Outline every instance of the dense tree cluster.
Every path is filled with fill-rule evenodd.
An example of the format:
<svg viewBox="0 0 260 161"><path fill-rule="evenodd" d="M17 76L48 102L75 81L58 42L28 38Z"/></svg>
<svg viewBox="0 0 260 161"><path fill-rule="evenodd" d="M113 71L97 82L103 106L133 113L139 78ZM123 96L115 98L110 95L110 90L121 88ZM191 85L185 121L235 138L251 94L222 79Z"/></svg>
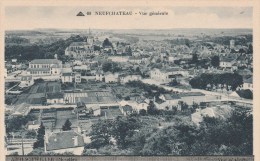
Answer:
<svg viewBox="0 0 260 161"><path fill-rule="evenodd" d="M92 141L90 146L95 148L99 148L106 145L112 144L110 139L114 138L116 140L116 144L121 148L123 149L129 146L131 141L131 138L134 134L136 129L137 130L141 126L140 122L141 121L134 117L118 117L118 118L112 121L113 120L100 120L95 124L92 125L92 131L90 135Z"/></svg>
<svg viewBox="0 0 260 161"><path fill-rule="evenodd" d="M253 140L252 131L253 125L252 114L245 110L232 111L229 118L225 119L221 118L217 118L205 117L199 126L193 125L194 124L180 122L163 128L150 127L148 122L140 121L143 116L137 117L118 118L114 121L110 120L100 120L92 126L92 131L91 135L92 143L86 146L86 148L94 148L101 149L102 153L111 154L111 151L124 151L124 154L137 155L252 155L253 151ZM114 144L110 142L113 137L116 141ZM103 147L109 147L104 150Z"/></svg>
<svg viewBox="0 0 260 161"><path fill-rule="evenodd" d="M204 73L192 79L189 82L192 87L193 88L204 89L211 88L214 86L222 85L222 87L226 86L225 87L227 90L230 85L231 89L232 90L236 90L236 88L243 84L243 80L242 76L236 73L228 73L218 74L208 73ZM209 86L210 84L210 88Z"/></svg>
<svg viewBox="0 0 260 161"><path fill-rule="evenodd" d="M112 47L113 49L113 46L111 42L110 42L108 38L106 38L103 42L102 46L104 47L102 48L107 47Z"/></svg>
<svg viewBox="0 0 260 161"><path fill-rule="evenodd" d="M28 39L21 37L15 36L11 36L13 37L5 37L5 43L8 44L23 44L30 43L29 39Z"/></svg>
<svg viewBox="0 0 260 161"><path fill-rule="evenodd" d="M104 62L102 65L102 70L105 72L112 72L113 73L118 72L122 70L118 63L112 62Z"/></svg>
<svg viewBox="0 0 260 161"><path fill-rule="evenodd" d="M11 132L15 132L21 130L28 122L29 121L33 121L35 118L29 115L25 116L16 116L12 118L8 119L7 118L5 122L6 126L6 131L7 133Z"/></svg>
<svg viewBox="0 0 260 161"><path fill-rule="evenodd" d="M51 44L36 44L16 45L8 45L8 43L5 47L5 60L9 60L15 58L19 60L20 61L27 60L25 61L36 59L50 58L54 58L54 55L57 54L58 56L58 58L64 57L66 47L67 47L73 42L77 42L86 41L87 39L86 37L82 37L78 35L74 36L72 36L69 38L65 40L63 40L61 39Z"/></svg>
<svg viewBox="0 0 260 161"><path fill-rule="evenodd" d="M249 42L252 42L252 38L253 40L252 34L248 35L234 36L227 36L215 37L211 37L207 39L205 39L205 42L210 41L211 41L217 44L220 44L228 46L230 45L230 40L235 40L235 45L240 45L247 46L248 41Z"/></svg>
<svg viewBox="0 0 260 161"><path fill-rule="evenodd" d="M146 93L146 95L150 98L157 97L161 94L168 93L170 92L161 87L155 86L157 85L152 85L144 83L140 81L130 81L126 83L127 86L134 87L144 90Z"/></svg>

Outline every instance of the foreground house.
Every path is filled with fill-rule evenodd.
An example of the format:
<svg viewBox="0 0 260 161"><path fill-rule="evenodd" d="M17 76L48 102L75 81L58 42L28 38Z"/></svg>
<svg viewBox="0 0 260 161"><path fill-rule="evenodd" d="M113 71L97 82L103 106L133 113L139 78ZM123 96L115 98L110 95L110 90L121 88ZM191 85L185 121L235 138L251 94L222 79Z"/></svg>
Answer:
<svg viewBox="0 0 260 161"><path fill-rule="evenodd" d="M62 154L62 153L69 152L73 153L75 155L81 155L84 149L84 141L83 136L73 131L63 131L61 132L53 133L49 134L45 134L44 147L46 153L51 152Z"/></svg>

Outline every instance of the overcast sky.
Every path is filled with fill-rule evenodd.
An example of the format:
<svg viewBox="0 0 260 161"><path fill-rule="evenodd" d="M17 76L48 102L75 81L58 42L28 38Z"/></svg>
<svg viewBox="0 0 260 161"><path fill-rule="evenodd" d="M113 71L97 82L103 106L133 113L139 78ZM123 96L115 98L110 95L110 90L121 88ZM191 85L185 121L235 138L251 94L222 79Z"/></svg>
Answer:
<svg viewBox="0 0 260 161"><path fill-rule="evenodd" d="M5 8L5 16L4 25L6 30L26 29L43 28L54 28L81 29L85 28L102 29L159 29L182 28L252 28L252 7L167 7L163 8L141 7L107 7L103 8L99 7L75 7L63 6L65 7L50 6L36 7L10 6ZM131 16L94 16L96 15L81 17L77 17L76 14L81 10L84 14L88 11L124 11L132 11L138 13L141 11L149 12L154 11L163 11L168 12L168 16L141 16L138 14Z"/></svg>

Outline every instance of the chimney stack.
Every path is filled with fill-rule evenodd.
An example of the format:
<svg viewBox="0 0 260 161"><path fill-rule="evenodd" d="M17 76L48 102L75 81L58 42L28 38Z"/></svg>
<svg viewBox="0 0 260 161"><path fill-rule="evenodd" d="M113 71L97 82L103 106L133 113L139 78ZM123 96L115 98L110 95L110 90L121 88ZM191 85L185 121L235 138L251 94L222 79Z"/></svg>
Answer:
<svg viewBox="0 0 260 161"><path fill-rule="evenodd" d="M74 138L74 145L75 147L78 146L78 136L74 136L73 140Z"/></svg>

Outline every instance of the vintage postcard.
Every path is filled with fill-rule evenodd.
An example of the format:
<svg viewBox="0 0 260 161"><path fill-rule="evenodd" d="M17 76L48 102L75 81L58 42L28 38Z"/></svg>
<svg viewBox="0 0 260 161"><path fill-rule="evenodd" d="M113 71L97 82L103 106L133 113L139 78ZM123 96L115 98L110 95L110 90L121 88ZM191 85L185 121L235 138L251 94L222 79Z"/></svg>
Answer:
<svg viewBox="0 0 260 161"><path fill-rule="evenodd" d="M1 106L1 133L2 159L8 161L43 161L118 160L234 160L238 161L257 160L257 138L259 127L259 112L257 98L258 82L256 65L259 61L259 7L259 1L195 1L151 1L65 1L46 2L38 1L6 1L1 3Z"/></svg>

